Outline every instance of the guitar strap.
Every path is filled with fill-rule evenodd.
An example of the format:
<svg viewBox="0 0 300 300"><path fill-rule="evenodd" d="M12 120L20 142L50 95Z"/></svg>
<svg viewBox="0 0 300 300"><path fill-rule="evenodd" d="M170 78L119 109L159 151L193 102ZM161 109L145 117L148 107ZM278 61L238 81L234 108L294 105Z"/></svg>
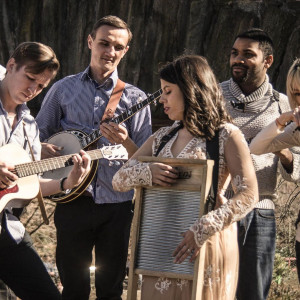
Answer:
<svg viewBox="0 0 300 300"><path fill-rule="evenodd" d="M113 90L109 100L106 107L105 111L103 115L101 123L113 118L116 108L119 102L120 102L121 96L125 87L125 82L121 81L119 78L117 81L117 83Z"/></svg>
<svg viewBox="0 0 300 300"><path fill-rule="evenodd" d="M181 121L178 126L171 130L167 135L163 136L160 143L154 156L157 157L160 152L172 137L182 128L183 128L183 124Z"/></svg>
<svg viewBox="0 0 300 300"><path fill-rule="evenodd" d="M219 130L215 132L215 136L210 140L206 140L206 153L207 159L209 159L214 160L213 173L212 178L212 182L209 194L207 200L205 204L205 213L207 213L215 208L215 207L217 200L218 181L219 169Z"/></svg>
<svg viewBox="0 0 300 300"><path fill-rule="evenodd" d="M37 196L38 202L44 222L47 225L49 225L49 220L47 216L47 215L43 198L40 185L39 183L39 191ZM25 128L25 123L23 120L23 128L25 136L25 137L27 140L32 158L33 161L35 161L35 159L33 151Z"/></svg>

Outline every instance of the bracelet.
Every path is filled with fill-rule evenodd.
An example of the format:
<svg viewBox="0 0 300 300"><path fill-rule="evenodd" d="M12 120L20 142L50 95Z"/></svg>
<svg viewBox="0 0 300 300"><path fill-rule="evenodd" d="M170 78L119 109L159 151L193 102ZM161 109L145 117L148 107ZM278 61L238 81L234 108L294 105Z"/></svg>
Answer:
<svg viewBox="0 0 300 300"><path fill-rule="evenodd" d="M64 189L64 183L67 178L68 177L63 177L65 178L61 178L60 181L60 188L61 192L66 194L70 193L71 190L69 189Z"/></svg>
<svg viewBox="0 0 300 300"><path fill-rule="evenodd" d="M275 121L276 125L279 125L281 127L286 127L286 124L281 124L278 119L279 119L278 117Z"/></svg>

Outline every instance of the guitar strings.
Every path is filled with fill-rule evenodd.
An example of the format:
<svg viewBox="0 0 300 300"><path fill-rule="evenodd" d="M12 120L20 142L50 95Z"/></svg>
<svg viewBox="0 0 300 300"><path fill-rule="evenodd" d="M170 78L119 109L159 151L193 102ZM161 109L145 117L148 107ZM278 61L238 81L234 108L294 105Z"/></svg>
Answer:
<svg viewBox="0 0 300 300"><path fill-rule="evenodd" d="M72 156L75 154L64 155L64 156L49 158L39 161L30 162L16 165L14 171L18 177L24 177L45 172L48 171L65 167L73 165ZM106 146L102 148L98 149L91 150L87 152L90 156L92 160L96 160L102 158L106 158L110 160L113 159L118 159L122 160L126 159L126 155L124 149L122 154L122 148L125 149L123 146L119 145L113 146Z"/></svg>
<svg viewBox="0 0 300 300"><path fill-rule="evenodd" d="M124 112L120 115L116 117L111 119L111 121L116 123L117 124L121 124L130 118L139 111L148 105L155 101L160 97L162 93L162 89L160 89L145 99L133 106L127 111ZM84 150L93 144L97 141L103 136L100 131L101 130L94 130L92 133L81 139L80 138L81 144L85 146L83 148Z"/></svg>

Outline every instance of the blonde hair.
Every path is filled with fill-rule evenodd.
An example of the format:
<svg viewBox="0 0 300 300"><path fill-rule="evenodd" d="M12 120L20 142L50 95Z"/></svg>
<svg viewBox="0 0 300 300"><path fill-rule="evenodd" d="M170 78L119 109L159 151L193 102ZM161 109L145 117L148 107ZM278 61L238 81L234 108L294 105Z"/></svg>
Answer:
<svg viewBox="0 0 300 300"><path fill-rule="evenodd" d="M294 95L295 90L300 91L300 60L298 57L293 63L288 72L286 83L286 88L287 94L291 108L293 109L300 105L296 102L296 98Z"/></svg>

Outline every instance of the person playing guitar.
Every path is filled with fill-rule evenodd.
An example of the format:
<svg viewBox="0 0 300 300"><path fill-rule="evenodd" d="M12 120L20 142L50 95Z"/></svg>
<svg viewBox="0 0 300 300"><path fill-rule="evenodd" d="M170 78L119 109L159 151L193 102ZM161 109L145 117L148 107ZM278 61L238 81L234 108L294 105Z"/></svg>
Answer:
<svg viewBox="0 0 300 300"><path fill-rule="evenodd" d="M59 68L59 63L53 50L49 47L43 44L35 42L26 42L19 45L15 50L7 63L5 77L0 83L0 146L17 144L27 152L29 157L33 156L33 160L39 160L41 155L41 147L38 128L34 119L30 114L26 104L39 94L50 82L55 76ZM13 205L8 205L0 213L1 222L0 247L0 279L15 292L17 296L24 300L45 299L54 300L62 297L47 272L42 261L33 247L32 242L24 227L19 220ZM72 157L74 166L68 176L60 180L37 178L37 183L40 184L41 192L46 196L63 190L70 189L79 184L90 170L90 157L82 151ZM3 197L12 190L23 190L17 181L18 177L14 171L14 165L5 161L12 153L0 156L0 192ZM39 186L37 192L33 199L38 195ZM14 204L19 202L15 200Z"/></svg>
<svg viewBox="0 0 300 300"><path fill-rule="evenodd" d="M131 221L132 217L132 205L133 191L123 193L114 191L112 187L112 177L120 167L120 164L111 165L104 158L99 164L95 177L85 192L72 201L65 203L57 203L54 218L57 231L57 239L56 260L63 287L62 299L76 299L85 300L89 299L90 289L90 268L92 261L92 251L95 246L95 259L96 263L95 280L97 299L121 299L125 274ZM40 129L40 137L43 142L60 131L77 130L90 134L100 128L102 136L97 143L97 148L113 143L121 144L127 149L129 158L136 150L151 134L151 116L149 106L141 110L132 117L120 125L113 122L103 122L103 120L114 115L114 109L110 107L112 94L117 90L119 81L117 67L128 50L132 34L126 23L116 16L106 16L97 21L87 39L87 43L91 53L90 64L83 72L66 77L54 84L46 95L36 119ZM139 98L143 99L147 97L142 91L126 82L120 99L115 108L115 113L119 115L139 102ZM61 154L60 148L53 144L44 144L42 153L47 157Z"/></svg>

